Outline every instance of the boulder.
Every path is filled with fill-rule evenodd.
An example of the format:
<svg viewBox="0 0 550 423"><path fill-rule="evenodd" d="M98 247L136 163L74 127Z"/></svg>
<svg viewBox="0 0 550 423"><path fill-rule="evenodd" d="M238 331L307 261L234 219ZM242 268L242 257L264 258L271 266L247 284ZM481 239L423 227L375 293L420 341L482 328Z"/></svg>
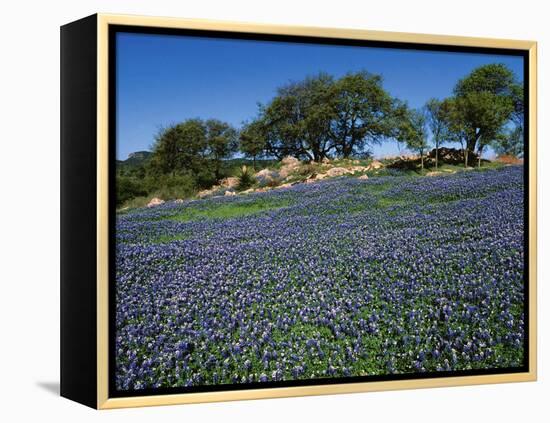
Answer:
<svg viewBox="0 0 550 423"><path fill-rule="evenodd" d="M327 171L327 175L331 177L335 177L342 176L351 172L348 169L340 167L335 167L333 168L332 168Z"/></svg>
<svg viewBox="0 0 550 423"><path fill-rule="evenodd" d="M261 170L254 175L255 179L257 180L260 185L267 185L275 181L279 180L281 176L280 175L277 171L271 170L266 168Z"/></svg>
<svg viewBox="0 0 550 423"><path fill-rule="evenodd" d="M216 184L209 189L203 190L198 192L197 196L200 198L203 198L214 195L216 193L222 188Z"/></svg>
<svg viewBox="0 0 550 423"><path fill-rule="evenodd" d="M220 185L223 187L230 188L235 188L239 183L239 178L235 177L229 177L225 178L220 181Z"/></svg>
<svg viewBox="0 0 550 423"><path fill-rule="evenodd" d="M420 159L411 159L403 158L401 157L389 164L387 167L391 169L412 170L416 170L417 167L420 166Z"/></svg>
<svg viewBox="0 0 550 423"><path fill-rule="evenodd" d="M177 199L173 202L177 204L181 204L185 201L182 199Z"/></svg>
<svg viewBox="0 0 550 423"><path fill-rule="evenodd" d="M237 192L233 191L227 190L229 191L225 191L224 196L234 196L237 194L235 193Z"/></svg>
<svg viewBox="0 0 550 423"><path fill-rule="evenodd" d="M156 207L165 203L165 201L159 198L155 197L150 200L150 201L147 205L148 208Z"/></svg>
<svg viewBox="0 0 550 423"><path fill-rule="evenodd" d="M274 178L277 174L277 172L269 169L267 168L266 168L257 172L255 175L258 178Z"/></svg>
<svg viewBox="0 0 550 423"><path fill-rule="evenodd" d="M300 162L297 158L290 156L285 156L281 161L281 162L283 166L292 165L299 165L300 163Z"/></svg>
<svg viewBox="0 0 550 423"><path fill-rule="evenodd" d="M210 190L202 190L197 193L197 196L200 198L204 198L212 194Z"/></svg>
<svg viewBox="0 0 550 423"><path fill-rule="evenodd" d="M379 161L375 160L371 162L366 169L369 170L376 170L381 168L384 167L383 163L382 163Z"/></svg>
<svg viewBox="0 0 550 423"><path fill-rule="evenodd" d="M364 174L358 177L360 178L357 179L363 180L367 180L369 179L368 175Z"/></svg>
<svg viewBox="0 0 550 423"><path fill-rule="evenodd" d="M464 151L461 149L442 147L438 148L438 161L442 163L455 164L460 164L464 163ZM468 160L469 164L475 164L478 159L478 155L473 152L469 152L468 156ZM432 149L426 156L431 159L435 159L436 149Z"/></svg>
<svg viewBox="0 0 550 423"><path fill-rule="evenodd" d="M289 175L301 165L301 162L297 159L293 157L289 156L287 156L281 161L282 165L281 169L279 170L279 174L282 179L286 179Z"/></svg>

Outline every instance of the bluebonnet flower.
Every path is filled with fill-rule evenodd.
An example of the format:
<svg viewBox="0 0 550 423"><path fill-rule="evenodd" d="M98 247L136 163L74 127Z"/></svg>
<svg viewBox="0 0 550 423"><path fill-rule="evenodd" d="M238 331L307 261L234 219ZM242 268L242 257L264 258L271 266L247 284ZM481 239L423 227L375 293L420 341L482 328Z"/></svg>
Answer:
<svg viewBox="0 0 550 423"><path fill-rule="evenodd" d="M118 390L204 385L418 372L516 367L522 365L524 336L523 283L524 270L523 167L510 166L500 170L458 173L451 176L412 179L393 176L366 179L340 178L244 196L212 198L182 203L168 202L156 208L134 210L116 217L116 290L115 379ZM179 219L182 214L213 209L221 205L245 205L259 202L273 206L255 214L224 219L211 218Z"/></svg>

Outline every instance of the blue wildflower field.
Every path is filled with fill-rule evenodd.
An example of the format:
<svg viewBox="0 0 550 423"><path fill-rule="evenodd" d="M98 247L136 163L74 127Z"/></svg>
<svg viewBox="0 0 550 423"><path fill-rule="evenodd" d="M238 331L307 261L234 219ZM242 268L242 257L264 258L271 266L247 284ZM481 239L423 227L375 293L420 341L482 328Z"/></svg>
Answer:
<svg viewBox="0 0 550 423"><path fill-rule="evenodd" d="M245 195L204 199L131 210L116 217L116 301L115 384L119 390L313 379L321 378L515 367L523 365L524 347L524 217L523 166L511 166L496 170L460 172L453 175L429 177L383 176L363 180L347 177Z"/></svg>

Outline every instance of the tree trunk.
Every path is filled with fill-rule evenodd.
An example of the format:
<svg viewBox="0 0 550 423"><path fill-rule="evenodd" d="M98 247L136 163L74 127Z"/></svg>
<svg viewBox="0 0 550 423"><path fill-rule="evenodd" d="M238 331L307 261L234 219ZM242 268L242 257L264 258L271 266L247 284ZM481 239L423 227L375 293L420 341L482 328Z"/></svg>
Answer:
<svg viewBox="0 0 550 423"><path fill-rule="evenodd" d="M343 147L342 152L342 158L346 159L350 157L352 149L351 148L349 144L345 144Z"/></svg>
<svg viewBox="0 0 550 423"><path fill-rule="evenodd" d="M478 168L482 167L481 166L481 158L482 150L481 147L478 151Z"/></svg>
<svg viewBox="0 0 550 423"><path fill-rule="evenodd" d="M424 170L424 158L423 151L420 152L421 158L421 170Z"/></svg>
<svg viewBox="0 0 550 423"><path fill-rule="evenodd" d="M466 166L467 168L468 162L469 151L475 152L476 146L478 142L479 137L480 139L479 133L476 128L475 136L466 142L466 144L467 154L465 160Z"/></svg>
<svg viewBox="0 0 550 423"><path fill-rule="evenodd" d="M436 139L436 143L435 148L436 148L435 155L435 168L437 172L438 166L438 156L439 144L437 140Z"/></svg>
<svg viewBox="0 0 550 423"><path fill-rule="evenodd" d="M469 150L467 146L464 150L464 158L465 168L469 167L468 166L468 162Z"/></svg>

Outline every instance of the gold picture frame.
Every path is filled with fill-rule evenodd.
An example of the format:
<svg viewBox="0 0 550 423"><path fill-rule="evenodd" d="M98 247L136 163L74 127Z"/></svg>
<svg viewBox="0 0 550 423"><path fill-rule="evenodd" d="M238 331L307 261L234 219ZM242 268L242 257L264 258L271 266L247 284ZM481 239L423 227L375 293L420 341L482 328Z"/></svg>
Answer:
<svg viewBox="0 0 550 423"><path fill-rule="evenodd" d="M537 44L533 41L528 41L374 31L364 30L256 24L205 20L100 14L95 16L96 38L96 129L95 220L96 236L95 262L96 280L95 290L96 346L97 350L95 355L96 385L95 408L102 409L256 399L408 389L534 381L537 377L536 279L537 227L537 155L536 151L537 129ZM384 381L284 387L175 394L120 397L109 397L109 178L109 106L109 51L109 29L110 25L155 28L187 29L246 33L372 41L502 49L515 49L528 52L529 71L528 102L529 107L528 136L529 159L528 228L529 245L528 282L528 304L529 370L525 372L468 376L460 376ZM65 396L74 397L67 388ZM93 401L79 401L94 406Z"/></svg>

